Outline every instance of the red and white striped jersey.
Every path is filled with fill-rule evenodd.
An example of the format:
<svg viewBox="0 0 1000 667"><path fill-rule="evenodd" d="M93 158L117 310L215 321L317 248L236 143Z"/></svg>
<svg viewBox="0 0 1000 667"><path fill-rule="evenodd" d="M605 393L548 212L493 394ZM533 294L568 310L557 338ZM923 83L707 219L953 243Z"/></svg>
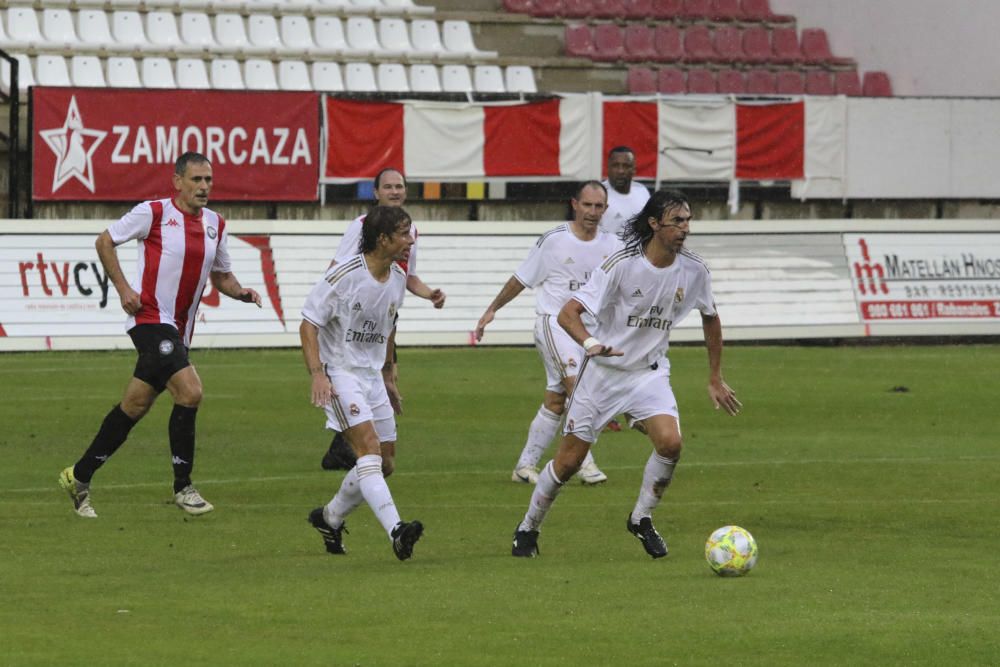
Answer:
<svg viewBox="0 0 1000 667"><path fill-rule="evenodd" d="M224 219L213 211L203 207L199 216L188 215L176 207L170 198L140 203L107 229L116 246L133 239L138 241L137 275L131 286L141 295L141 307L138 313L128 318L126 332L138 324L165 324L176 327L186 345L190 346L198 306L210 271L227 272L231 270Z"/></svg>

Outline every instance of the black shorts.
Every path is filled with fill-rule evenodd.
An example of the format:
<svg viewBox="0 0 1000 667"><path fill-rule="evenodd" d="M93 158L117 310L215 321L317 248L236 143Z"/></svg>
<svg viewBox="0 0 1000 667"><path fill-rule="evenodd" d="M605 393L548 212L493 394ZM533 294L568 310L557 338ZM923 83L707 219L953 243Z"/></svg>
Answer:
<svg viewBox="0 0 1000 667"><path fill-rule="evenodd" d="M188 349L184 344L177 329L169 325L161 324L142 324L132 328L128 332L138 353L138 357L133 376L152 386L160 393L164 390L170 378L177 372L189 366Z"/></svg>

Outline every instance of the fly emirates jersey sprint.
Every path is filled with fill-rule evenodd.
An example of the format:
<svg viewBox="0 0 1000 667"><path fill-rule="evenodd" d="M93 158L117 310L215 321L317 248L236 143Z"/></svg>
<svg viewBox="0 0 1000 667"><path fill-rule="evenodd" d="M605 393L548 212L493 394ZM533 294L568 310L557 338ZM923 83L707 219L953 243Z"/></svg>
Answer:
<svg viewBox="0 0 1000 667"><path fill-rule="evenodd" d="M320 359L331 368L348 371L359 369L379 370L383 367L386 356L386 346L405 293L405 273L396 263L391 264L389 278L385 283L378 282L369 271L363 255L356 255L341 263L335 264L309 293L302 310L303 317L319 329L318 336Z"/></svg>
<svg viewBox="0 0 1000 667"><path fill-rule="evenodd" d="M141 309L127 320L126 331L140 324L165 324L176 327L186 346L190 346L198 306L210 271L227 272L231 270L224 219L215 212L203 207L197 216L184 213L169 198L140 203L107 229L115 246L133 240L138 240L137 280L130 285L140 294Z"/></svg>
<svg viewBox="0 0 1000 667"><path fill-rule="evenodd" d="M587 283L592 273L619 245L614 234L599 229L595 238L589 241L580 240L571 229L569 223L565 223L543 234L524 261L514 273L514 277L526 287L541 287L536 293L536 315L556 317L569 298Z"/></svg>
<svg viewBox="0 0 1000 667"><path fill-rule="evenodd" d="M596 327L590 331L601 343L623 352L623 356L613 357L594 356L590 359L593 363L622 370L637 370L663 363L669 346L669 331L695 308L708 317L716 315L709 271L703 260L693 252L683 249L668 268L658 268L649 263L641 248L622 248L609 257L594 273L587 285L574 296L597 321Z"/></svg>

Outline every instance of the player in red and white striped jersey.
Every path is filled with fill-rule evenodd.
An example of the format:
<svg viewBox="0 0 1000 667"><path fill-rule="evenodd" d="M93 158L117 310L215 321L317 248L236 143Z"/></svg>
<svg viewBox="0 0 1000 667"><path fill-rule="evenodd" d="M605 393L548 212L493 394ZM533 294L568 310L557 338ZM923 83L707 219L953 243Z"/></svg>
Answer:
<svg viewBox="0 0 1000 667"><path fill-rule="evenodd" d="M182 510L195 515L211 511L214 507L202 498L191 482L195 444L195 419L202 396L202 382L187 356L199 303L208 279L219 292L237 300L261 306L261 298L255 290L243 287L231 271L225 219L206 207L212 184L212 166L204 155L187 152L176 161L173 179L175 197L141 203L99 235L95 245L106 272L117 291L124 311L128 314L126 329L138 353L138 360L121 402L107 414L95 439L79 461L60 474L60 484L68 491L78 515L93 518L97 516L90 503L89 487L92 476L126 440L130 429L146 414L162 390L169 390L174 402L168 428L174 475L174 501ZM138 243L137 277L131 284L124 277L115 247L133 239Z"/></svg>

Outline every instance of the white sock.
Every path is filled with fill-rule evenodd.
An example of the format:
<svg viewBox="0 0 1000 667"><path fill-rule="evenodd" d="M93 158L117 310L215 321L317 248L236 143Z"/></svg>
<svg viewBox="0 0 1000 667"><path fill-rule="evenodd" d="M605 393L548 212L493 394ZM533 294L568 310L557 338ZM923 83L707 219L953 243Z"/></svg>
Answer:
<svg viewBox="0 0 1000 667"><path fill-rule="evenodd" d="M592 446L590 450L589 448L586 455L581 465L581 468L585 467L592 464L595 464L594 458L592 452Z"/></svg>
<svg viewBox="0 0 1000 667"><path fill-rule="evenodd" d="M661 456L654 451L648 460L644 470L643 479L637 502L631 514L631 521L636 525L643 517L651 517L653 510L657 507L664 492L671 482L677 460Z"/></svg>
<svg viewBox="0 0 1000 667"><path fill-rule="evenodd" d="M564 483L558 480L554 472L553 462L549 461L539 475L538 481L532 494L528 510L518 529L524 531L538 530L548 511L562 487Z"/></svg>
<svg viewBox="0 0 1000 667"><path fill-rule="evenodd" d="M527 466L532 467L537 466L543 454L557 433L561 420L561 416L554 413L541 405L529 428L528 437L517 464L517 469Z"/></svg>
<svg viewBox="0 0 1000 667"><path fill-rule="evenodd" d="M382 471L382 457L378 455L365 455L358 458L356 468L360 489L365 501L370 507L385 530L391 537L391 531L400 521L400 517L396 508L390 491L385 481Z"/></svg>
<svg viewBox="0 0 1000 667"><path fill-rule="evenodd" d="M343 525L346 516L363 503L364 499L360 486L356 467L350 470L344 478L339 490L332 500L324 508L324 521L333 528L338 528Z"/></svg>

